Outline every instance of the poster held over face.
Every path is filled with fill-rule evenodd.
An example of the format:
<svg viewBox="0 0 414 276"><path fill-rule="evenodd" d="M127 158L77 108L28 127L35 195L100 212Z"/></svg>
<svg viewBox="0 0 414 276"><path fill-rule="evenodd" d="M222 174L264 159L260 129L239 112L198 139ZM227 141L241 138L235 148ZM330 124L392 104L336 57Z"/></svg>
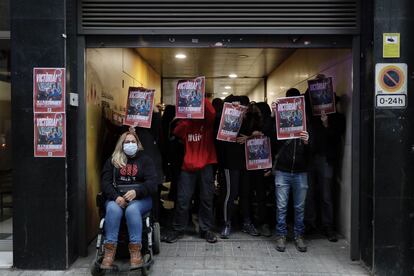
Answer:
<svg viewBox="0 0 414 276"><path fill-rule="evenodd" d="M204 109L205 81L205 77L196 77L198 78L187 80L179 80L176 87L176 118L189 119L204 119Z"/></svg>
<svg viewBox="0 0 414 276"><path fill-rule="evenodd" d="M267 169L272 167L272 163L271 150L270 139L267 137L262 136L258 137L251 138L246 140L245 147L245 152L246 166L247 170L252 170Z"/></svg>
<svg viewBox="0 0 414 276"><path fill-rule="evenodd" d="M277 136L277 140L293 139L300 138L300 132L307 131L306 120L305 105L305 101L303 96L296 97L279 98L276 107L275 113Z"/></svg>
<svg viewBox="0 0 414 276"><path fill-rule="evenodd" d="M220 140L230 142L235 142L242 123L244 113L245 113L248 107L240 105L235 105L231 103L224 103L224 104L221 118L219 128L217 135L217 140Z"/></svg>
<svg viewBox="0 0 414 276"><path fill-rule="evenodd" d="M66 157L66 128L65 113L34 113L34 157Z"/></svg>
<svg viewBox="0 0 414 276"><path fill-rule="evenodd" d="M325 114L336 113L335 100L335 96L333 91L332 78L331 77L327 78L312 80L308 80L309 93L313 116L319 116L324 113Z"/></svg>
<svg viewBox="0 0 414 276"><path fill-rule="evenodd" d="M124 122L125 125L136 126L150 129L151 125L154 103L154 99L155 89L148 89L141 87L129 87L125 119Z"/></svg>
<svg viewBox="0 0 414 276"><path fill-rule="evenodd" d="M33 105L34 113L43 112L65 112L65 68L33 68Z"/></svg>

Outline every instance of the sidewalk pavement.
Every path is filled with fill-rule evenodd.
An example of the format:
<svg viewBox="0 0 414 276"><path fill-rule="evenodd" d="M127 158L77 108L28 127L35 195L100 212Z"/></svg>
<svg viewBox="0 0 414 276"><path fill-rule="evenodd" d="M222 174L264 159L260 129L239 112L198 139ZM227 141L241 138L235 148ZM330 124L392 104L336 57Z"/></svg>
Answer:
<svg viewBox="0 0 414 276"><path fill-rule="evenodd" d="M343 238L334 244L320 236L307 240L308 252L302 253L297 251L292 241L288 242L286 252L281 253L276 251L274 238L266 238L260 237L254 238L242 233L234 233L229 240L220 240L215 244L209 244L195 236L187 236L175 244L161 243L161 252L155 259L155 263L151 270L151 275L158 276L208 276L277 275L290 276L297 275L318 276L339 275L343 276L358 275L370 275L358 262L351 261L349 257L349 245ZM0 275L26 276L33 275L51 276L56 275L91 275L89 270L94 257L94 249L91 245L88 257L80 258L66 271L46 271L0 270ZM139 271L132 273L108 273L104 275L140 275ZM122 266L128 266L127 262L117 262Z"/></svg>

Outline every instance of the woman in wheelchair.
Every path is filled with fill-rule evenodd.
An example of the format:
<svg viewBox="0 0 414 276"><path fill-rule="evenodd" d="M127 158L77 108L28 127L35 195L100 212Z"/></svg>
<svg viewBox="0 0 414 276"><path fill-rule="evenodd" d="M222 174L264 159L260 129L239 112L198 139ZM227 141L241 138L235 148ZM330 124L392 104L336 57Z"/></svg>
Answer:
<svg viewBox="0 0 414 276"><path fill-rule="evenodd" d="M135 132L129 131L122 134L117 143L114 151L111 157L105 163L102 173L101 184L103 193L106 199L105 208L106 211L104 229L105 233L104 246L104 257L101 264L101 269L111 269L114 261L117 246L119 229L122 217L125 216L129 237L130 269L142 267L143 261L141 254L142 228L142 215L151 210L152 206L152 201L151 197L157 190L157 185L156 170L151 158L144 154L143 148Z"/></svg>

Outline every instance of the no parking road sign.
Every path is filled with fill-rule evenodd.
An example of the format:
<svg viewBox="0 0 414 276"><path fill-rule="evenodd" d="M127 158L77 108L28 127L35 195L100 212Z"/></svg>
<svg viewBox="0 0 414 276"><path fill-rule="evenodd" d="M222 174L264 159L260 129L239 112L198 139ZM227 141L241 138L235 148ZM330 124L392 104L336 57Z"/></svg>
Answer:
<svg viewBox="0 0 414 276"><path fill-rule="evenodd" d="M376 108L405 108L407 104L407 64L401 63L377 63L376 66L376 82L375 86L376 102Z"/></svg>

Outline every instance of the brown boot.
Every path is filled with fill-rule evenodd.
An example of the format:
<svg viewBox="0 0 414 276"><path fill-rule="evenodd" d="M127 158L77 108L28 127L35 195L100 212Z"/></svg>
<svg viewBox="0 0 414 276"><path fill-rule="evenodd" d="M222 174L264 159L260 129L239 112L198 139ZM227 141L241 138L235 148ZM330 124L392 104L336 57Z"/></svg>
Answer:
<svg viewBox="0 0 414 276"><path fill-rule="evenodd" d="M112 269L112 266L116 252L116 244L109 243L105 243L104 246L104 257L100 266L101 269Z"/></svg>
<svg viewBox="0 0 414 276"><path fill-rule="evenodd" d="M130 261L130 269L133 269L141 267L143 263L143 260L141 254L141 249L142 245L141 244L137 244L129 243Z"/></svg>

